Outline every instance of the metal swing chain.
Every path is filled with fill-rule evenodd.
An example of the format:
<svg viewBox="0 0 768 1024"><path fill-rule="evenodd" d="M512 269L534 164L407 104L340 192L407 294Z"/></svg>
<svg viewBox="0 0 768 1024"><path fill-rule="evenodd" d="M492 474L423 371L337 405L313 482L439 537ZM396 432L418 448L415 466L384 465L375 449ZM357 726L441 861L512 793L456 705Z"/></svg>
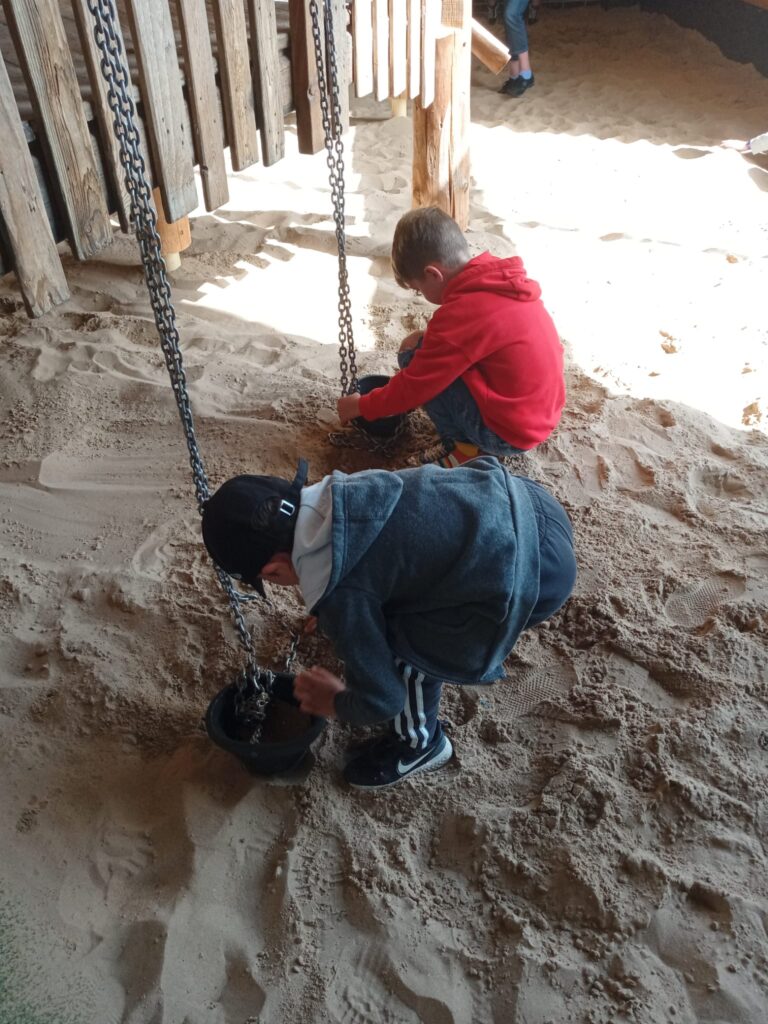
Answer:
<svg viewBox="0 0 768 1024"><path fill-rule="evenodd" d="M342 137L342 120L331 0L323 0L324 29L328 76L327 76L321 36L318 0L310 0L309 6L318 80L319 96L324 133L338 252L339 302L339 349L342 396L354 392L357 387L356 351L354 345L350 293L346 260L344 160L344 145Z"/></svg>
<svg viewBox="0 0 768 1024"><path fill-rule="evenodd" d="M101 54L101 70L108 87L108 101L114 117L114 127L131 204L131 218L140 250L150 299L164 357L185 435L200 515L210 492L195 433L171 292L156 226L156 218L146 177L146 166L141 153L129 73L123 60L123 47L116 29L117 21L114 0L87 0L94 23L94 37ZM216 566L218 579L227 596L236 630L246 655L246 666L236 679L240 712L254 730L253 741L257 739L270 697L275 674L259 668L252 639L243 617L241 603L251 597L237 593L228 574Z"/></svg>
<svg viewBox="0 0 768 1024"><path fill-rule="evenodd" d="M320 104L337 241L339 266L339 344L341 387L344 396L357 390L357 370L346 255L345 216L344 149L338 73L331 0L322 0L327 69L322 43L318 0L310 0L309 7L314 45ZM334 446L363 450L390 457L406 427L406 421L402 420L395 434L383 440L376 439L352 422L350 430L331 432L328 438Z"/></svg>

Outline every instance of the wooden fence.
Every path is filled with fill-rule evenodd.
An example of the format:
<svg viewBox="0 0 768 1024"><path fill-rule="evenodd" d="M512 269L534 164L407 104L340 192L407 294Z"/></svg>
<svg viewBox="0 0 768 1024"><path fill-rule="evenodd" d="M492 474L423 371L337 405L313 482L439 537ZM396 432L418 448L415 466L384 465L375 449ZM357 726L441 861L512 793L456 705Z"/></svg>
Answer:
<svg viewBox="0 0 768 1024"><path fill-rule="evenodd" d="M198 166L205 208L212 211L229 200L223 150L228 146L236 172L260 160L271 165L284 155L284 116L295 109L299 151L317 153L325 144L308 0L118 0L117 5L148 171L168 222L179 221L199 204L194 169ZM56 244L66 240L77 260L88 260L111 242L113 216L129 231L129 208L87 0L0 0L0 275L14 270L29 315L38 316L69 296ZM332 0L343 126L348 125L348 83L353 80L357 96L413 98L427 109L435 97L435 52L445 12L470 0L354 0L348 11L346 0Z"/></svg>

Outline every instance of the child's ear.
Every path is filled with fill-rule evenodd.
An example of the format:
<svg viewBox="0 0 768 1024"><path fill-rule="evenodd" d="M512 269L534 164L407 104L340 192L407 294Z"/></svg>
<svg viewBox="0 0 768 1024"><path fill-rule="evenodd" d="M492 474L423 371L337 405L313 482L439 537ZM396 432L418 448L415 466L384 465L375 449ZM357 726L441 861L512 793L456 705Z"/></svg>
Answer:
<svg viewBox="0 0 768 1024"><path fill-rule="evenodd" d="M271 582L275 582L279 578L284 567L284 563L273 559L263 566L259 575L263 578Z"/></svg>
<svg viewBox="0 0 768 1024"><path fill-rule="evenodd" d="M282 583L285 582L287 573L290 568L290 557L287 553L279 552L274 554L268 563L263 566L260 576L270 582Z"/></svg>

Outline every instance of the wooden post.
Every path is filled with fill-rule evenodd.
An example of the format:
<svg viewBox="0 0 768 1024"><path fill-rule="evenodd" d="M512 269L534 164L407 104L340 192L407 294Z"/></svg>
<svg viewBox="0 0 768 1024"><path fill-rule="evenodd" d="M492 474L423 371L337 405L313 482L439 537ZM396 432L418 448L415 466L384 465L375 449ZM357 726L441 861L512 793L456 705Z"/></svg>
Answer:
<svg viewBox="0 0 768 1024"><path fill-rule="evenodd" d="M177 270L181 265L180 253L191 245L191 233L189 219L186 215L174 222L168 222L165 217L160 191L157 187L153 191L153 199L156 211L158 233L161 241L161 252L165 260L167 270L171 272Z"/></svg>
<svg viewBox="0 0 768 1024"><path fill-rule="evenodd" d="M456 19L461 25L452 29L443 29L436 42L435 54L434 99L426 108L422 99L415 99L413 114L413 207L436 205L452 216L463 230L467 229L469 218L469 151L471 44L471 0L463 0Z"/></svg>
<svg viewBox="0 0 768 1024"><path fill-rule="evenodd" d="M404 91L401 95L393 97L391 100L392 117L407 117L407 95Z"/></svg>

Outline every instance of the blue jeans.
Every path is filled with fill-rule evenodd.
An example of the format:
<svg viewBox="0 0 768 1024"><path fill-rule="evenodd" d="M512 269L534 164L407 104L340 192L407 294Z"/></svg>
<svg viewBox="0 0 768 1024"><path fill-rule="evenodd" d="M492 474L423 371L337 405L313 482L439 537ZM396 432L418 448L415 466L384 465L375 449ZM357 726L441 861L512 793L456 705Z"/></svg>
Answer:
<svg viewBox="0 0 768 1024"><path fill-rule="evenodd" d="M450 448L454 442L462 442L476 445L483 452L499 457L520 454L524 451L514 447L501 438L486 425L475 400L464 381L460 377L441 393L424 404L424 408L441 438ZM421 343L416 348L398 353L398 365L402 368L407 367Z"/></svg>
<svg viewBox="0 0 768 1024"><path fill-rule="evenodd" d="M505 0L503 18L505 28L506 42L513 60L520 54L528 51L528 38L524 15L530 0Z"/></svg>

